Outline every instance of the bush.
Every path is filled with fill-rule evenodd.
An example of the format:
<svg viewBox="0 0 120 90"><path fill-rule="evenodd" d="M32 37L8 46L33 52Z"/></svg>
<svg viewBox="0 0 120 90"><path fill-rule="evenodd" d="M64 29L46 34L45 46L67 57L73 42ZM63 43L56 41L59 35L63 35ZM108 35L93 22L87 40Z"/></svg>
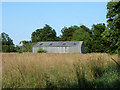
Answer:
<svg viewBox="0 0 120 90"><path fill-rule="evenodd" d="M47 51L42 49L43 48L39 48L37 52L40 53L47 53Z"/></svg>
<svg viewBox="0 0 120 90"><path fill-rule="evenodd" d="M15 50L15 49L14 45L2 45L2 52L14 52Z"/></svg>
<svg viewBox="0 0 120 90"><path fill-rule="evenodd" d="M24 53L22 51L18 51L18 53Z"/></svg>
<svg viewBox="0 0 120 90"><path fill-rule="evenodd" d="M16 47L18 52L19 50L23 52L32 52L32 48L34 44L35 45L37 43L33 43L29 42L29 43L24 44L21 46Z"/></svg>

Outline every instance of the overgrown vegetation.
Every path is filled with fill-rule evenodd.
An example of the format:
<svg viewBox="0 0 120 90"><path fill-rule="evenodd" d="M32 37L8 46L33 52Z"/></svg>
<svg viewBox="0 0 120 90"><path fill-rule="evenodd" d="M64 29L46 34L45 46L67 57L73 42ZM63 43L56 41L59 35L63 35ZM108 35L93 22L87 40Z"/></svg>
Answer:
<svg viewBox="0 0 120 90"><path fill-rule="evenodd" d="M82 89L91 88L120 88L120 68L111 58L111 57L114 58L118 63L118 56L116 55L100 54L54 54L44 53L38 54L40 53L34 54L6 54L4 53L2 58L3 66L2 71L3 75L2 80L2 87L5 88L84 88Z"/></svg>
<svg viewBox="0 0 120 90"><path fill-rule="evenodd" d="M43 48L39 48L37 52L38 53L47 53L47 51L42 49Z"/></svg>

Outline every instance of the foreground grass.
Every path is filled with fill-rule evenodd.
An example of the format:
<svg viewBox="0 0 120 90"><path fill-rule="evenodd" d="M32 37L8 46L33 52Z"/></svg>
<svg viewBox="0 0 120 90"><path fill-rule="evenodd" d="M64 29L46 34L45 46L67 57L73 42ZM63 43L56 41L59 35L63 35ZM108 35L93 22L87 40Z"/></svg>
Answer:
<svg viewBox="0 0 120 90"><path fill-rule="evenodd" d="M52 54L47 53L37 54L28 53L24 54L9 54L3 53L2 56L2 87L5 88L120 88L120 70L119 65L118 65L115 63L119 61L114 62L111 58L111 57L115 59L116 60L118 60L118 56L117 55L99 54Z"/></svg>

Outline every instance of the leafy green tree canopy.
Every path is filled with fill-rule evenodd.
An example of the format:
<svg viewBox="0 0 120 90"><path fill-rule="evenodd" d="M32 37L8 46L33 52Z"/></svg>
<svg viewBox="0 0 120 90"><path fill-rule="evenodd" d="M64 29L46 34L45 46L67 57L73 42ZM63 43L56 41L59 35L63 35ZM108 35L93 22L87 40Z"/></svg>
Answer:
<svg viewBox="0 0 120 90"><path fill-rule="evenodd" d="M90 37L92 33L91 33L90 29L83 25L81 25L73 34L72 41L84 41L85 48L85 52L88 52L86 53L91 52L89 48L90 48L91 44L90 46L91 41L91 37Z"/></svg>
<svg viewBox="0 0 120 90"><path fill-rule="evenodd" d="M4 32L2 34L1 32L2 44L2 52L13 52L14 50L14 46L13 41L9 36L9 35Z"/></svg>
<svg viewBox="0 0 120 90"><path fill-rule="evenodd" d="M99 23L101 24L95 24L97 25L93 24L92 29L93 30L91 30L93 35L92 40L92 49L91 47L92 52L105 52L104 43L104 41L102 39L102 33L105 31L106 27L104 23Z"/></svg>
<svg viewBox="0 0 120 90"><path fill-rule="evenodd" d="M108 11L106 16L107 20L107 27L108 27L104 33L103 34L103 39L107 42L106 45L107 47L108 45L107 52L110 53L120 53L120 1L118 2L108 2L107 7L107 9Z"/></svg>
<svg viewBox="0 0 120 90"><path fill-rule="evenodd" d="M72 26L68 28L66 27L62 28L61 33L62 31L61 40L64 41L71 41L73 36L73 34L75 31L76 30L80 28L77 26Z"/></svg>
<svg viewBox="0 0 120 90"><path fill-rule="evenodd" d="M13 42L13 41L9 36L9 35L4 32L2 34L1 32L2 40L2 45L14 45Z"/></svg>
<svg viewBox="0 0 120 90"><path fill-rule="evenodd" d="M32 38L32 42L46 41L55 41L56 39L56 34L55 30L50 27L50 26L46 24L44 28L38 29L32 33L31 40Z"/></svg>

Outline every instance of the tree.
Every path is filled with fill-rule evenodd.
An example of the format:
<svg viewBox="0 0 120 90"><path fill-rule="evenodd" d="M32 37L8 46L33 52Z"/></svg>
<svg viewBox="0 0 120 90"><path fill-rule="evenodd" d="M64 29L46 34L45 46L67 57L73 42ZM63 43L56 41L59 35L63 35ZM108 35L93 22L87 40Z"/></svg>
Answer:
<svg viewBox="0 0 120 90"><path fill-rule="evenodd" d="M20 46L16 45L15 50L17 52L21 51L20 50Z"/></svg>
<svg viewBox="0 0 120 90"><path fill-rule="evenodd" d="M92 38L92 49L91 47L92 52L105 52L104 43L103 39L102 38L102 33L105 31L106 27L104 23L99 24L95 25L93 23L92 29L93 30L91 30L93 35Z"/></svg>
<svg viewBox="0 0 120 90"><path fill-rule="evenodd" d="M28 41L24 40L22 42L21 40L19 44L23 44L24 45L32 41Z"/></svg>
<svg viewBox="0 0 120 90"><path fill-rule="evenodd" d="M107 52L112 53L120 53L120 1L118 2L110 2L112 1L108 2L107 7L107 9L108 11L106 16L107 20L107 27L108 27L104 33L103 32L103 37L106 42L107 42L106 45L108 46L107 51Z"/></svg>
<svg viewBox="0 0 120 90"><path fill-rule="evenodd" d="M14 50L14 46L13 41L9 36L9 35L4 32L2 34L1 32L2 44L2 51L5 52L13 52Z"/></svg>
<svg viewBox="0 0 120 90"><path fill-rule="evenodd" d="M73 36L73 34L75 31L76 30L80 28L77 26L72 26L68 28L66 27L62 28L61 33L62 31L61 40L64 41L71 41Z"/></svg>
<svg viewBox="0 0 120 90"><path fill-rule="evenodd" d="M2 40L2 45L14 45L13 42L13 41L9 36L9 35L3 32L2 34L1 32Z"/></svg>
<svg viewBox="0 0 120 90"><path fill-rule="evenodd" d="M32 41L33 42L46 41L55 41L57 37L56 38L56 33L54 29L53 29L48 25L46 24L44 28L38 29L32 33L31 37Z"/></svg>
<svg viewBox="0 0 120 90"><path fill-rule="evenodd" d="M91 38L92 36L92 31L87 27L83 25L81 25L80 28L84 29L84 31L88 32Z"/></svg>
<svg viewBox="0 0 120 90"><path fill-rule="evenodd" d="M83 25L81 25L73 34L72 40L75 41L84 41L85 48L85 52L88 53L92 52L91 51L91 45L92 47L91 42L92 38L90 37L92 33L89 32L91 32L90 29Z"/></svg>
<svg viewBox="0 0 120 90"><path fill-rule="evenodd" d="M21 40L19 44L23 44L20 46L16 46L16 48L15 48L17 52L32 52L32 48L34 44L35 46L36 42L29 41L23 40L22 42Z"/></svg>

